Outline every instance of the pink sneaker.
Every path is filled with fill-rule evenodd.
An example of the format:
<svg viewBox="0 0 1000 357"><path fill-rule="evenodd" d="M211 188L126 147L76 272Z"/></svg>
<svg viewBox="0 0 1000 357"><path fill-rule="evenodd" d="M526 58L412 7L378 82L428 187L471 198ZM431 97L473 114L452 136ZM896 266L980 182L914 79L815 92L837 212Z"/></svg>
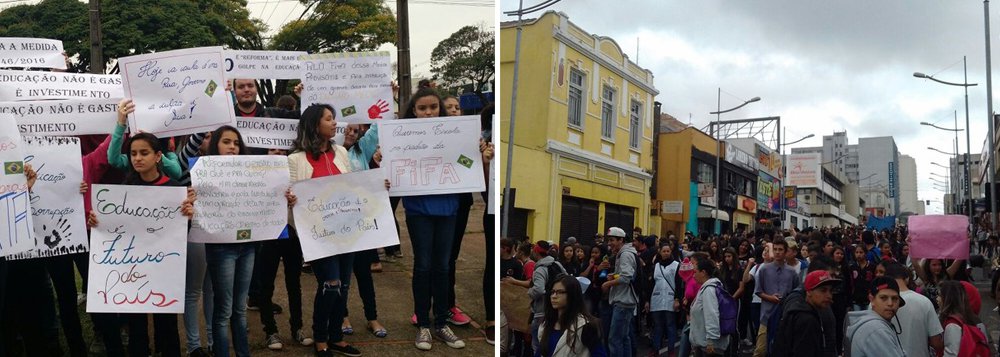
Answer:
<svg viewBox="0 0 1000 357"><path fill-rule="evenodd" d="M470 323L471 319L467 316L456 306L453 306L449 311L448 322L455 325L459 326L464 325Z"/></svg>
<svg viewBox="0 0 1000 357"><path fill-rule="evenodd" d="M415 326L418 325L417 318L417 317L414 313L411 318L411 324Z"/></svg>

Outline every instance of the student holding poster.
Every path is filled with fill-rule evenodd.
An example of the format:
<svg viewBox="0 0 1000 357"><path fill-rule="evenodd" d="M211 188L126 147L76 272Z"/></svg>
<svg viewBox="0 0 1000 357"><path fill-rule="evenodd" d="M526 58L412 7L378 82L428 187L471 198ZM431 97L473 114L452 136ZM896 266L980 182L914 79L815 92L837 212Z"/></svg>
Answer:
<svg viewBox="0 0 1000 357"><path fill-rule="evenodd" d="M331 106L323 104L315 104L303 110L297 130L297 137L294 143L293 153L288 156L290 176L292 182L341 174L351 172L348 153L344 147L336 144L331 141L336 131L335 111ZM343 341L343 333L340 326L345 314L343 300L348 292L344 283L349 279L353 266L353 253L347 253L314 260L311 265L318 283L314 303L313 328L316 356L332 356L334 352L349 356L361 356L361 352ZM297 199L289 192L289 207L293 207Z"/></svg>
<svg viewBox="0 0 1000 357"><path fill-rule="evenodd" d="M180 183L164 174L159 168L164 155L159 139L154 135L146 133L141 133L131 137L128 142L130 166L124 184L129 185L184 187ZM177 316L173 314L154 314L153 318L155 345L157 350L162 356L177 357L181 356L180 343L177 332ZM129 355L134 356L147 356L151 354L148 338L148 319L147 314L133 314L123 314L128 323L130 341L128 345ZM124 356L120 338L107 338L116 334L108 333L105 337L105 345L108 356ZM193 208L194 196L193 190L188 189L188 196L181 205L181 211L183 215L189 218L193 216ZM95 211L89 212L88 225L95 228L99 226ZM124 102L119 112L123 116L128 108Z"/></svg>
<svg viewBox="0 0 1000 357"><path fill-rule="evenodd" d="M121 149L124 135L127 128L127 115L135 111L135 105L131 99L123 99L119 104L117 124L111 135L111 141L108 147L108 162L113 167L122 170L133 170L130 166L130 161L128 156L121 153ZM171 178L177 180L181 179L182 175L182 169L180 161L175 153L168 151L163 154L161 159L157 161L157 165L162 167L164 173Z"/></svg>

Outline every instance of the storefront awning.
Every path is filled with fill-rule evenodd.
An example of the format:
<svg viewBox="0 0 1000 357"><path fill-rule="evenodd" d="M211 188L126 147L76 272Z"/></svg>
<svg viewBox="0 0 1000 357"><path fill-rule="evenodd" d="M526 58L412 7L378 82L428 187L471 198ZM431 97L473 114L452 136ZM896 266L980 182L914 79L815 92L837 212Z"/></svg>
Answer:
<svg viewBox="0 0 1000 357"><path fill-rule="evenodd" d="M729 214L724 211L719 211L719 210L706 207L699 207L697 214L698 218L706 218L717 219L725 221L729 221L730 219Z"/></svg>

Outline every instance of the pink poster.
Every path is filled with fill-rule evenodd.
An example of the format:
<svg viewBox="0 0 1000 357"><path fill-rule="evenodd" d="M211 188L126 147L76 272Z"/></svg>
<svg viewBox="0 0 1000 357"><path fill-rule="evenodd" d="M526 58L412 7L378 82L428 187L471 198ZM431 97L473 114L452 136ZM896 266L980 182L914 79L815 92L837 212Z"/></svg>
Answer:
<svg viewBox="0 0 1000 357"><path fill-rule="evenodd" d="M960 259L969 259L969 241L967 231L969 217L961 215L924 215L922 216L911 216L908 220L908 228L910 241L911 258Z"/></svg>

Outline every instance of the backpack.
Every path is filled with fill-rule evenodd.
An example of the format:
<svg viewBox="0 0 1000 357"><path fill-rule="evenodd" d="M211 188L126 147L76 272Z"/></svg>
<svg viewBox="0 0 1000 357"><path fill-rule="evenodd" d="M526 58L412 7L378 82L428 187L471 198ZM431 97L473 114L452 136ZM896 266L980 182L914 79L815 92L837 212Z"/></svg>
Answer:
<svg viewBox="0 0 1000 357"><path fill-rule="evenodd" d="M775 353L775 339L779 332L785 306L788 296L797 291L804 293L803 289L796 287L783 298L779 304L774 307L766 323L767 330L766 343L768 355Z"/></svg>
<svg viewBox="0 0 1000 357"><path fill-rule="evenodd" d="M958 324L962 328L962 332L958 356L961 357L981 357L990 356L990 349L986 338L982 331L977 327L972 325L966 324L953 317L949 317L945 322L945 326L950 323Z"/></svg>
<svg viewBox="0 0 1000 357"><path fill-rule="evenodd" d="M720 335L732 335L737 333L739 309L739 302L733 298L731 294L723 288L721 282L711 286L715 288L715 292L719 308Z"/></svg>

